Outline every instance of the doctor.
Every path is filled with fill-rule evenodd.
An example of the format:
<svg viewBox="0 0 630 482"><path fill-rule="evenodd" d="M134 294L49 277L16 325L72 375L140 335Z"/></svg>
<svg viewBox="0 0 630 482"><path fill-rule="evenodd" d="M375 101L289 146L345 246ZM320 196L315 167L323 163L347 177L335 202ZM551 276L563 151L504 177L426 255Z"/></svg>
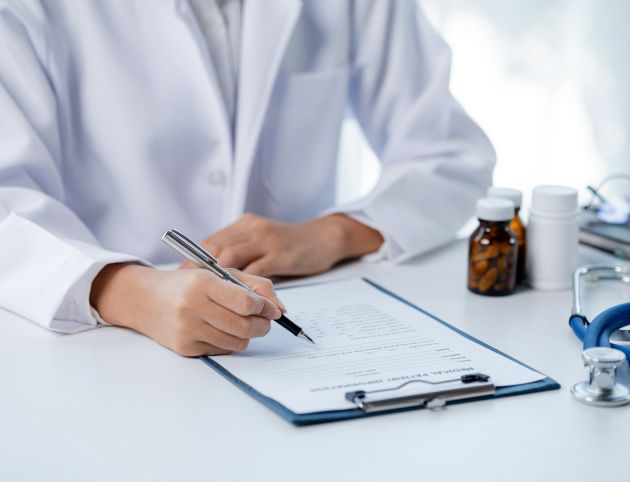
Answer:
<svg viewBox="0 0 630 482"><path fill-rule="evenodd" d="M282 307L269 282L254 275L301 275L325 271L341 260L374 252L376 258L400 262L446 242L469 216L474 202L490 184L494 155L489 142L449 93L450 52L412 0L115 0L105 2L63 0L0 0L0 306L50 329L71 334L105 322L130 327L183 355L225 353L246 348L249 338L264 335ZM351 111L384 166L377 187L365 197L346 205L334 205L336 162L341 123ZM244 269L236 274L261 294L255 297L198 269L162 272L149 266L178 260L160 242L161 233L173 225L205 243L225 264Z"/></svg>

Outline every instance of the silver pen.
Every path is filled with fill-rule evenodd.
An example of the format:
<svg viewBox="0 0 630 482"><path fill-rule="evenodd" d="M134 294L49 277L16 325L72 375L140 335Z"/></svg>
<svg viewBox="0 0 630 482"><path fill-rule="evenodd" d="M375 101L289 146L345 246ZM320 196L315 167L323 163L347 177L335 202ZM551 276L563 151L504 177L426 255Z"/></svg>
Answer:
<svg viewBox="0 0 630 482"><path fill-rule="evenodd" d="M251 292L256 294L256 292L232 275L227 270L220 266L216 258L203 248L175 229L171 229L163 234L162 241L184 257L198 266L209 270L219 277L227 281L242 287ZM316 344L311 337L305 333L303 329L282 314L281 317L274 321L297 337L305 340L313 344Z"/></svg>

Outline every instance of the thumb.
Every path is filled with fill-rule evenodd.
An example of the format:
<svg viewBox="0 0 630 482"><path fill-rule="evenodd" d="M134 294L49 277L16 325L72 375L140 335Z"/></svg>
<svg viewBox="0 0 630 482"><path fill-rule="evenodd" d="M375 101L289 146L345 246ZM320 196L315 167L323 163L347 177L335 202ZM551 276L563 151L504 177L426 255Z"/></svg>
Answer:
<svg viewBox="0 0 630 482"><path fill-rule="evenodd" d="M275 320L281 317L282 313L280 309L273 302L268 299L258 295L255 295L263 302L262 307L260 311L260 316L266 319L271 320Z"/></svg>

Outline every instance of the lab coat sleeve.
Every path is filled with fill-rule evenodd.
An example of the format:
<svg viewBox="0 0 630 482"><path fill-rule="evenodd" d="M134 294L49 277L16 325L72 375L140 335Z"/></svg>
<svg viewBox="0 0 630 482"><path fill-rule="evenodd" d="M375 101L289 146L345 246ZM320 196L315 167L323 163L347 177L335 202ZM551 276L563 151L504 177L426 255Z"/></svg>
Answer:
<svg viewBox="0 0 630 482"><path fill-rule="evenodd" d="M490 142L481 130L467 115L449 92L450 50L429 24L414 0L379 1L357 0L354 18L354 56L351 84L351 99L353 111L369 142L382 163L382 173L376 186L366 197L336 208L332 211L345 213L380 231L386 240L377 256L396 262L401 262L449 241L473 213L476 199L481 198L491 182L495 156Z"/></svg>
<svg viewBox="0 0 630 482"><path fill-rule="evenodd" d="M112 252L102 248L78 217L64 205L63 164L55 94L48 73L48 47L42 13L20 3L0 0L0 306L23 317L52 330L68 333L81 331L99 325L89 306L89 293L92 280L103 266L109 263L138 260L133 256Z"/></svg>

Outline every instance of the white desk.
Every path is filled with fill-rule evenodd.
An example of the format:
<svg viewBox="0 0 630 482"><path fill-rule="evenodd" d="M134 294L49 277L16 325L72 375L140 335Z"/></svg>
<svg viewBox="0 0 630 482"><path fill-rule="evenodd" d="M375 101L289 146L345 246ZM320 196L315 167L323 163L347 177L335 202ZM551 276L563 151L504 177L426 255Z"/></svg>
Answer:
<svg viewBox="0 0 630 482"><path fill-rule="evenodd" d="M294 427L244 393L196 359L184 359L132 332L110 327L72 336L58 336L8 314L0 314L0 480L4 482L45 480L80 481L268 481L406 481L622 481L629 481L627 435L630 431L630 407L603 409L584 406L571 399L570 386L587 375L580 361L580 345L566 325L571 303L570 293L524 291L506 298L485 298L468 293L465 287L466 252L462 242L401 267L375 266L355 262L326 275L331 278L363 275L371 278L471 334L539 369L560 382L562 390L452 406L440 413L423 410L301 428Z"/></svg>

